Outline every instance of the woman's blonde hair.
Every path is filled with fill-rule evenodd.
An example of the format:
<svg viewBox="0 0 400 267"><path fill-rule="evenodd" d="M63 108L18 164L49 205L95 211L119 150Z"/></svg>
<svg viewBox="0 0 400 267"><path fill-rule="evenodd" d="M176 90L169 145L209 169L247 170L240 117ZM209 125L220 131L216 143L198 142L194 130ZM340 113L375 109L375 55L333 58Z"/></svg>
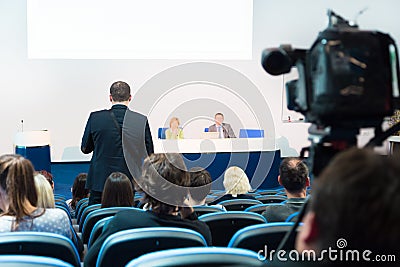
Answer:
<svg viewBox="0 0 400 267"><path fill-rule="evenodd" d="M40 208L55 208L55 203L53 191L51 186L46 178L46 177L39 173L36 173L34 177L35 186L37 193L38 198L37 201L37 207Z"/></svg>
<svg viewBox="0 0 400 267"><path fill-rule="evenodd" d="M170 128L173 121L177 121L179 127L180 123L179 118L175 117L173 117L170 119L169 126Z"/></svg>
<svg viewBox="0 0 400 267"><path fill-rule="evenodd" d="M225 171L223 184L226 192L226 194L238 195L239 194L244 194L248 193L251 189L250 183L248 178L246 174L241 168L236 166L231 166L233 167L230 167Z"/></svg>

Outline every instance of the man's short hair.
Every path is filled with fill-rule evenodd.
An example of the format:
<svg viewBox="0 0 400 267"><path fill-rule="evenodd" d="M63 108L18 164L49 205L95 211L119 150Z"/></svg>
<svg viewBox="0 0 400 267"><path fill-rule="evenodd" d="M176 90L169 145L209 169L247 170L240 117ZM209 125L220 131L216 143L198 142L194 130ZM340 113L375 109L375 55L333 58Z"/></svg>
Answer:
<svg viewBox="0 0 400 267"><path fill-rule="evenodd" d="M200 202L204 200L210 192L211 188L212 179L210 174L206 169L199 167L194 167L189 170L190 174L190 180L191 182L190 186L198 189L190 190L191 198L197 202ZM197 188L200 187L202 188Z"/></svg>
<svg viewBox="0 0 400 267"><path fill-rule="evenodd" d="M372 251L373 255L380 253L390 254L394 253L398 254L398 249L400 237L399 225L400 217L400 166L398 157L388 157L375 154L372 150L354 148L342 153L335 157L314 182L311 209L315 214L318 231L317 245L321 250L330 247L336 248L337 239L344 238L347 242L347 249L367 249Z"/></svg>
<svg viewBox="0 0 400 267"><path fill-rule="evenodd" d="M215 114L214 118L219 115L223 117L225 116L221 113L219 112Z"/></svg>
<svg viewBox="0 0 400 267"><path fill-rule="evenodd" d="M128 101L131 95L130 90L130 86L126 83L122 81L117 81L112 84L110 88L110 94L113 100L113 101L118 102Z"/></svg>
<svg viewBox="0 0 400 267"><path fill-rule="evenodd" d="M293 157L289 157L282 160L279 170L280 178L281 182L284 188L290 193L298 193L306 188L307 181L309 174L308 168L304 162L301 159Z"/></svg>

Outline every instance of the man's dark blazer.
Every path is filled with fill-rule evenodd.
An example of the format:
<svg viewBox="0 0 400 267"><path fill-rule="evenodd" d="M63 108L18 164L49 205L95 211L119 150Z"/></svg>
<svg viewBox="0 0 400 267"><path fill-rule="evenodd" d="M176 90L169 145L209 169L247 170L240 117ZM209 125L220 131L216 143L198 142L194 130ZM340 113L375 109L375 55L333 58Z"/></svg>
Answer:
<svg viewBox="0 0 400 267"><path fill-rule="evenodd" d="M83 153L87 154L93 152L86 184L86 188L92 190L102 192L107 177L113 172L118 171L128 175L131 179L133 176L138 177L141 175L141 167L143 159L154 151L151 133L146 116L129 110L126 105L117 104L112 106L111 110L104 110L92 112L87 122L82 140L81 149ZM118 128L114 121L110 111L112 111L119 126ZM125 145L123 150L122 142Z"/></svg>
<svg viewBox="0 0 400 267"><path fill-rule="evenodd" d="M231 124L223 123L222 122L223 135L224 133L224 138L236 138L236 137L232 128L230 125ZM217 128L216 124L212 124L214 125L209 126L209 132L217 132Z"/></svg>

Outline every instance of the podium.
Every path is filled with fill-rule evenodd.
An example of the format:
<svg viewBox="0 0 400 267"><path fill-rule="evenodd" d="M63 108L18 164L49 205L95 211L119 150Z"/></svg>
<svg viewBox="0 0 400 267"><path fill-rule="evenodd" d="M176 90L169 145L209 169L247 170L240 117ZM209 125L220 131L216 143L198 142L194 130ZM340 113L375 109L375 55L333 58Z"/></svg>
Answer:
<svg viewBox="0 0 400 267"><path fill-rule="evenodd" d="M30 160L37 171L44 170L51 172L50 142L50 131L42 130L44 131L34 131L18 132L15 137L14 143L15 147L15 153L20 155Z"/></svg>

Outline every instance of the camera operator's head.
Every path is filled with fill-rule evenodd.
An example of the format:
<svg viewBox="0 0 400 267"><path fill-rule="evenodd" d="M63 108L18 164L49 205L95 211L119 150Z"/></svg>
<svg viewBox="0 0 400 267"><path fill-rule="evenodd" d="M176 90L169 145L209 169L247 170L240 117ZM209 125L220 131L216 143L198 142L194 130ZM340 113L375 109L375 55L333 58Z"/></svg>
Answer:
<svg viewBox="0 0 400 267"><path fill-rule="evenodd" d="M344 249L349 250L356 249L361 253L365 250L369 250L373 253L398 254L398 245L400 238L399 224L400 218L400 165L398 159L391 157L386 157L375 154L372 150L362 150L354 148L340 154L329 164L314 183L312 200L309 212L304 219L304 224L297 238L296 247L300 252L309 249L313 249L320 252L328 248L338 249L337 243L339 239L345 239L347 243Z"/></svg>
<svg viewBox="0 0 400 267"><path fill-rule="evenodd" d="M284 187L289 198L306 198L306 190L309 185L310 187L310 180L308 176L309 175L308 168L304 162L301 159L293 157L290 157L283 159L280 165L279 172L278 182Z"/></svg>

